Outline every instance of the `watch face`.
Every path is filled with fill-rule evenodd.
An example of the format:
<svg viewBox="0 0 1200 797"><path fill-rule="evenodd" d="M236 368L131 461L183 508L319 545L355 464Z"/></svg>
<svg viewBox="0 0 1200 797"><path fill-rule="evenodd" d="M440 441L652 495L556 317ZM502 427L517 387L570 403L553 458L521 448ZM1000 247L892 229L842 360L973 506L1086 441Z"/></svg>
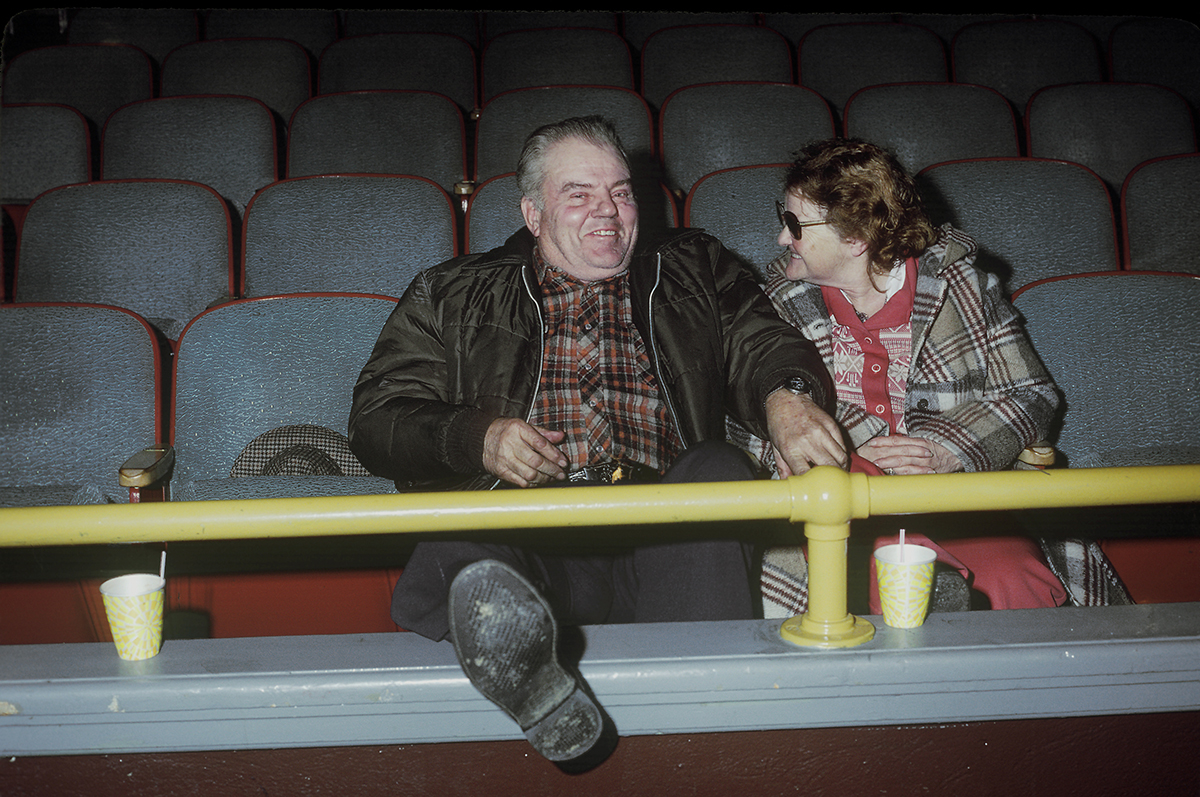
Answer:
<svg viewBox="0 0 1200 797"><path fill-rule="evenodd" d="M797 393L808 393L812 390L809 384L804 378L796 377L788 380L785 386L789 391Z"/></svg>

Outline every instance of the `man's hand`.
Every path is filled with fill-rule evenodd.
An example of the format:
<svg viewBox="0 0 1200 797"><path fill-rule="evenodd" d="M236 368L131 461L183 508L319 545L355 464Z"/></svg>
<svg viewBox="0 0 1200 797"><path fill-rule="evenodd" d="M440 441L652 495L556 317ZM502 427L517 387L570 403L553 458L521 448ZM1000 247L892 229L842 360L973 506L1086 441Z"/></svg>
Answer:
<svg viewBox="0 0 1200 797"><path fill-rule="evenodd" d="M850 461L843 441L841 430L836 421L806 395L798 395L785 389L779 389L770 394L765 404L768 426L768 435L775 451L776 468L781 478L801 474L818 465L830 465L845 469Z"/></svg>
<svg viewBox="0 0 1200 797"><path fill-rule="evenodd" d="M525 487L565 478L566 457L555 447L566 438L563 432L535 427L517 418L499 418L490 424L485 437L483 453L483 465L488 472L501 479L521 487Z"/></svg>
<svg viewBox="0 0 1200 797"><path fill-rule="evenodd" d="M959 458L939 444L931 440L900 435L874 437L858 448L857 453L889 474L904 475L954 472L964 470Z"/></svg>

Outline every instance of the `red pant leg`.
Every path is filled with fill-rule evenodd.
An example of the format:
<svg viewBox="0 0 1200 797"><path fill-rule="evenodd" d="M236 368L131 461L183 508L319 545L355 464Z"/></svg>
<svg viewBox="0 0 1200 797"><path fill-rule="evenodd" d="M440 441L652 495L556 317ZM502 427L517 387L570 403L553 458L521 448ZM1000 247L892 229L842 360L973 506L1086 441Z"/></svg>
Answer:
<svg viewBox="0 0 1200 797"><path fill-rule="evenodd" d="M1032 540L1020 537L990 537L953 540L938 545L921 534L906 534L906 542L924 545L936 551L938 560L958 570L970 586L987 596L993 609L1012 609L1053 607L1062 605L1067 599L1066 590L1045 562L1039 546ZM870 609L873 614L882 614L876 574L873 562L869 572L870 590ZM899 542L899 536L877 538L874 548Z"/></svg>

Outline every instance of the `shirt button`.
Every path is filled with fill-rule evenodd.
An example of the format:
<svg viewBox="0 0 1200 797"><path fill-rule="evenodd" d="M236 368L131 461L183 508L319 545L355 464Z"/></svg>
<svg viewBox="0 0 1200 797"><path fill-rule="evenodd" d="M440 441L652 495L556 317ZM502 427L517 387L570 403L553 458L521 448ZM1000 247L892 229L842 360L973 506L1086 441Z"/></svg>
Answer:
<svg viewBox="0 0 1200 797"><path fill-rule="evenodd" d="M875 409L876 413L882 415L885 411L885 406L881 404L878 404Z"/></svg>
<svg viewBox="0 0 1200 797"><path fill-rule="evenodd" d="M874 364L871 369L873 373L879 373L881 370L881 366L878 364Z"/></svg>
<svg viewBox="0 0 1200 797"><path fill-rule="evenodd" d="M865 337L863 341L867 344L872 344L873 342L871 337Z"/></svg>

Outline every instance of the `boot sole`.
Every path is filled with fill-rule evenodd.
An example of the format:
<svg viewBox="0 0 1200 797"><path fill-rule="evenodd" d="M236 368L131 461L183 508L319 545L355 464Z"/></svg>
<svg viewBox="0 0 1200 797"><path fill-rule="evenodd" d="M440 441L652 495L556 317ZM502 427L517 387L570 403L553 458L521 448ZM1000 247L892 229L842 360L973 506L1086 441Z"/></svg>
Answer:
<svg viewBox="0 0 1200 797"><path fill-rule="evenodd" d="M450 635L460 664L467 677L482 694L511 716L538 752L551 761L567 761L586 753L599 739L603 723L599 709L574 678L557 660L558 629L547 603L528 581L503 563L482 560L461 570L450 589Z"/></svg>

